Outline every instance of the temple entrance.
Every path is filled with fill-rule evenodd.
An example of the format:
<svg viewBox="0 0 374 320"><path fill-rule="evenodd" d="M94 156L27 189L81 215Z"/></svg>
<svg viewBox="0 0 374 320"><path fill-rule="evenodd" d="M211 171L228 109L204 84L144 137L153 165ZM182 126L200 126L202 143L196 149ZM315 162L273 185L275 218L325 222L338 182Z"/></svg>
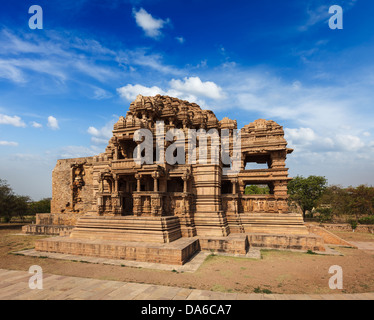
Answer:
<svg viewBox="0 0 374 320"><path fill-rule="evenodd" d="M137 190L136 189L136 181L134 175L124 175L119 178L119 188L118 192L121 199L122 210L121 214L122 216L133 215L133 202L132 193Z"/></svg>

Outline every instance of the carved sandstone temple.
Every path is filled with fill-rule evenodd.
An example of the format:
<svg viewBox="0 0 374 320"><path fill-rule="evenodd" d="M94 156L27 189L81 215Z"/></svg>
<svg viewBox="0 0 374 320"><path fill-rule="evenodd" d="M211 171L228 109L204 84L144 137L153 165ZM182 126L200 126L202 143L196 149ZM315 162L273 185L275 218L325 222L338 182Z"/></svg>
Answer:
<svg viewBox="0 0 374 320"><path fill-rule="evenodd" d="M32 232L39 228L47 228L53 234L65 235L60 237L37 240L36 250L164 263L183 264L198 250L211 250L245 255L249 246L299 249L324 250L322 238L308 233L300 214L289 213L287 192L288 170L285 165L286 156L292 152L287 146L282 127L273 121L257 120L241 128L240 169L234 174L225 175L224 171L228 167L220 161L216 163L209 162L209 150L207 164L199 163L199 139L196 145L197 162L191 165L187 158L181 163L172 164L166 163L137 164L133 157L134 151L138 143L133 140L138 129L147 129L153 133L153 145L155 149L160 132L156 132L156 122L163 121L165 132L171 129L181 129L185 134L185 151L190 138L187 131L191 129L216 129L220 134L223 129L237 130L237 121L226 118L219 121L211 110L203 110L196 104L166 96L144 97L140 95L131 104L126 117L121 117L114 126L113 135L104 153L94 157L59 160L53 172L53 193L51 215L38 215L37 225L28 226L28 231ZM245 194L246 187L252 185L268 186L269 194ZM267 169L251 169L251 164L267 164ZM233 153L233 138L231 134L229 150ZM166 150L171 143L165 141L163 146Z"/></svg>

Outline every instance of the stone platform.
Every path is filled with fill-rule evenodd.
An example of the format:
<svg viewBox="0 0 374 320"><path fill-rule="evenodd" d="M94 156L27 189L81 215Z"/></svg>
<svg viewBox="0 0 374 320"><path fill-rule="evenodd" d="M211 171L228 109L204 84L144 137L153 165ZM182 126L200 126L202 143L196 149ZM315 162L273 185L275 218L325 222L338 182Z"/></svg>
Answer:
<svg viewBox="0 0 374 320"><path fill-rule="evenodd" d="M309 232L304 223L302 215L296 214L285 214L263 213L244 213L240 215L240 219L245 233L275 234L276 235L280 234L295 235L308 235Z"/></svg>
<svg viewBox="0 0 374 320"><path fill-rule="evenodd" d="M199 237L200 246L201 250L210 251L221 253L226 253L244 255L248 252L249 246L248 240L246 234L231 234L226 237Z"/></svg>
<svg viewBox="0 0 374 320"><path fill-rule="evenodd" d="M70 234L74 227L75 226L57 225L49 225L29 224L31 225L26 225L22 227L22 232L26 234L43 235L53 235L57 236L68 235Z"/></svg>
<svg viewBox="0 0 374 320"><path fill-rule="evenodd" d="M248 241L251 247L263 248L267 248L295 250L303 250L305 251L309 250L322 252L326 251L324 243L323 238L317 235L312 234L304 235L299 235L273 234L247 233Z"/></svg>
<svg viewBox="0 0 374 320"><path fill-rule="evenodd" d="M188 261L194 254L200 250L199 241L196 237L192 238L181 238L171 243L128 242L121 241L78 239L62 237L55 237L35 241L35 248L37 251L69 254L76 255L97 257L113 259L120 259L156 263L182 265Z"/></svg>
<svg viewBox="0 0 374 320"><path fill-rule="evenodd" d="M200 251L207 251L226 254L245 256L250 248L268 248L325 252L323 237L309 233L300 215L284 214L268 214L264 216L260 214L253 214L249 216L242 214L241 219L244 229L241 233L231 233L226 236L200 235L192 237L181 237L181 230L179 218L175 216L81 216L77 222L69 237L60 237L38 240L35 247L37 251L96 257L112 259L119 259L155 263L181 265L185 263L196 253Z"/></svg>
<svg viewBox="0 0 374 320"><path fill-rule="evenodd" d="M165 217L152 217L148 216L142 217L132 216L112 217L90 216L84 216L79 218L76 225L70 236L73 239L98 240L119 241L169 243L181 238L181 234L180 225L178 217L171 216Z"/></svg>

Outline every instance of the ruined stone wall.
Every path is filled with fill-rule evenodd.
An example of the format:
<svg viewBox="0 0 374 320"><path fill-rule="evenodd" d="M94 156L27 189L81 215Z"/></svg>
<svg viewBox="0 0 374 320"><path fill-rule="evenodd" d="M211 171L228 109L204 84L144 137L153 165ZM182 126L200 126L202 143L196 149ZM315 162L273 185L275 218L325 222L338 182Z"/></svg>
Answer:
<svg viewBox="0 0 374 320"><path fill-rule="evenodd" d="M91 211L94 200L93 187L92 158L76 158L72 159L58 160L52 174L52 190L51 213L76 214L83 214Z"/></svg>

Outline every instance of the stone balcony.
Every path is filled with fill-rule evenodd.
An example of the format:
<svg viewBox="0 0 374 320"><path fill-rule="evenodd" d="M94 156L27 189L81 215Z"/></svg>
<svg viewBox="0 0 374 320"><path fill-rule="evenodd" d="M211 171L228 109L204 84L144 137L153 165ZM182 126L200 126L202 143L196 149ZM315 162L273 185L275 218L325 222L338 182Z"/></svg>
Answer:
<svg viewBox="0 0 374 320"><path fill-rule="evenodd" d="M133 159L126 159L122 160L113 160L112 163L112 170L132 170L136 168L140 168L141 166L136 164Z"/></svg>
<svg viewBox="0 0 374 320"><path fill-rule="evenodd" d="M241 170L238 176L239 179L247 180L266 181L271 181L275 179L287 180L291 180L291 178L288 178L288 168L283 168L285 169L268 169L246 170Z"/></svg>

